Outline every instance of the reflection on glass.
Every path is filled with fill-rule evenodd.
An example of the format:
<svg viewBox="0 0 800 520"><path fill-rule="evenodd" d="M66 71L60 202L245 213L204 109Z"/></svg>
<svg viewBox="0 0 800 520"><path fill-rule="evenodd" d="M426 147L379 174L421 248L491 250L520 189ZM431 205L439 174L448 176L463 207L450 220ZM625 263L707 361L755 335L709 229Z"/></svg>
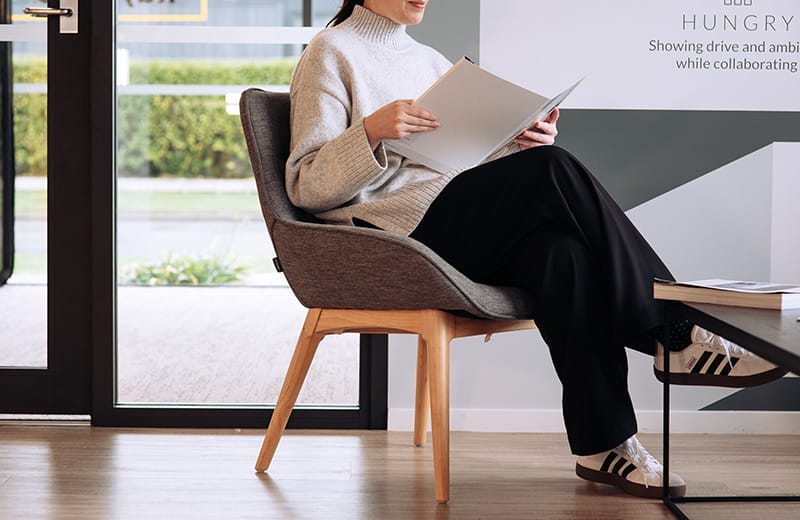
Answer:
<svg viewBox="0 0 800 520"><path fill-rule="evenodd" d="M10 184L6 179L6 166L5 161L0 160L0 286L4 285L10 274L12 263L9 257L12 250L11 238L12 239L10 227L12 223L10 216L6 214L11 207L7 200L7 193L10 188ZM5 132L0 131L0 139L6 139ZM9 189L5 188L8 183ZM2 90L0 90L0 95L2 95Z"/></svg>
<svg viewBox="0 0 800 520"><path fill-rule="evenodd" d="M186 1L179 10L167 2L163 4L118 0L117 99L117 231L118 295L117 402L132 404L251 404L274 403L305 314L271 261L274 254L263 222L238 115L238 93L252 86L286 91L301 47L299 43L281 44L198 43L204 33L183 32L187 42L174 41L179 30L189 27L217 30L207 41L229 41L250 27L267 32L269 27L298 26L302 24L302 1L247 0L220 2ZM358 337L354 335L326 340L299 401L304 404L353 406L358 403ZM155 30L159 19L172 30L154 40Z"/></svg>
<svg viewBox="0 0 800 520"><path fill-rule="evenodd" d="M13 147L3 159L3 212L3 266L6 276L10 275L5 285L0 286L0 329L2 336L0 343L0 366L42 368L47 367L47 277L46 272L47 250L47 187L47 120L47 65L45 35L45 24L22 15L23 5L14 3L12 11L12 25L21 30L13 33L3 31L7 26L0 26L0 40L10 55L10 60L1 68L0 82L5 93L9 88L13 135L10 129L4 129L3 138L4 148L13 143ZM13 198L14 215L10 214L9 201ZM9 255L13 249L13 260ZM13 221L13 233L10 227Z"/></svg>
<svg viewBox="0 0 800 520"><path fill-rule="evenodd" d="M313 0L312 5L312 26L325 26L333 17L338 10L342 3L341 0Z"/></svg>
<svg viewBox="0 0 800 520"><path fill-rule="evenodd" d="M4 285L10 274L13 261L11 257L13 250L13 216L11 212L13 208L13 170L14 166L13 155L13 122L10 116L12 112L11 79L11 43L0 41L0 286ZM3 13L0 13L0 19L4 18Z"/></svg>

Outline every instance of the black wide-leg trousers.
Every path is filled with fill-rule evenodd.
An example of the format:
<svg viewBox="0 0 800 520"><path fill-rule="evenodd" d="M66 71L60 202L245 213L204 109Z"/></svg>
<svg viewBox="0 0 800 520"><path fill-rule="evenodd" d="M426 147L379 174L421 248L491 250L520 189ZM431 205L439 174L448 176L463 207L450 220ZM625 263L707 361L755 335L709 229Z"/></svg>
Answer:
<svg viewBox="0 0 800 520"><path fill-rule="evenodd" d="M411 236L431 248L455 267L477 282L521 287L529 291L535 299L534 318L545 341L563 388L562 401L564 419L571 449L576 456L594 454L613 448L638 431L628 387L626 345L652 355L655 343L648 332L663 323L663 306L652 299L653 277L672 279L670 272L621 209L587 169L569 153L553 145L529 149L465 171L453 179L434 201Z"/></svg>

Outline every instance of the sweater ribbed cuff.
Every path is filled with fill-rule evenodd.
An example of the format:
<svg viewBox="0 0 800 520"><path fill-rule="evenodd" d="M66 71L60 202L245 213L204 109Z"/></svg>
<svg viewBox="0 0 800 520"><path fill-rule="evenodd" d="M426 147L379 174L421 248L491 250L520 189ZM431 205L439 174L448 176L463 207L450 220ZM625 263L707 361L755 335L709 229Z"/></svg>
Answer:
<svg viewBox="0 0 800 520"><path fill-rule="evenodd" d="M369 145L362 119L349 127L337 140L336 147L336 158L340 165L341 171L345 172L349 180L356 185L362 185L368 180L385 170L386 166L379 163Z"/></svg>

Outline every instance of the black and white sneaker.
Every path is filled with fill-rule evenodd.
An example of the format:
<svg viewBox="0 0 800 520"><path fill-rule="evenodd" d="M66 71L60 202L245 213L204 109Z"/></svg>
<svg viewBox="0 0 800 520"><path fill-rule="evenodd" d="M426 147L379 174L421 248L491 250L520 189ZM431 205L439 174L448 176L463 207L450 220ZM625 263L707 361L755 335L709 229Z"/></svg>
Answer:
<svg viewBox="0 0 800 520"><path fill-rule="evenodd" d="M775 365L729 341L698 326L693 326L691 333L692 343L683 350L670 352L670 382L674 384L731 387L748 387L766 383L784 376L788 371ZM654 370L657 380L664 382L664 348L659 342L654 360Z"/></svg>
<svg viewBox="0 0 800 520"><path fill-rule="evenodd" d="M663 485L662 481L663 467L655 458L650 455L634 435L614 449L594 455L578 457L576 464L576 475L586 480L615 486L632 495L649 498L659 498L663 496ZM686 493L686 485L682 478L674 473L670 473L669 480L669 494L674 497L683 497Z"/></svg>

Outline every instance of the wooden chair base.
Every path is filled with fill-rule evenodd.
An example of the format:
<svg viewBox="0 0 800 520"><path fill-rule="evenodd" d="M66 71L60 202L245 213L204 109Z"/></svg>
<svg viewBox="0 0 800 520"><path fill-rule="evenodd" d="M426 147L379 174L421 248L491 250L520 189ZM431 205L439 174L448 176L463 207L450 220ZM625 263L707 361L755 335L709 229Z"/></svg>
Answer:
<svg viewBox="0 0 800 520"><path fill-rule="evenodd" d="M319 309L309 310L285 378L255 465L257 472L266 471L270 465L320 341L327 335L349 332L362 333L412 333L418 335L418 346L414 434L413 443L421 447L426 439L428 410L430 410L434 465L435 496L438 502L447 503L449 495L449 343L454 338L486 334L487 339L494 333L536 328L533 320L492 320L462 317L438 310L375 310Z"/></svg>

